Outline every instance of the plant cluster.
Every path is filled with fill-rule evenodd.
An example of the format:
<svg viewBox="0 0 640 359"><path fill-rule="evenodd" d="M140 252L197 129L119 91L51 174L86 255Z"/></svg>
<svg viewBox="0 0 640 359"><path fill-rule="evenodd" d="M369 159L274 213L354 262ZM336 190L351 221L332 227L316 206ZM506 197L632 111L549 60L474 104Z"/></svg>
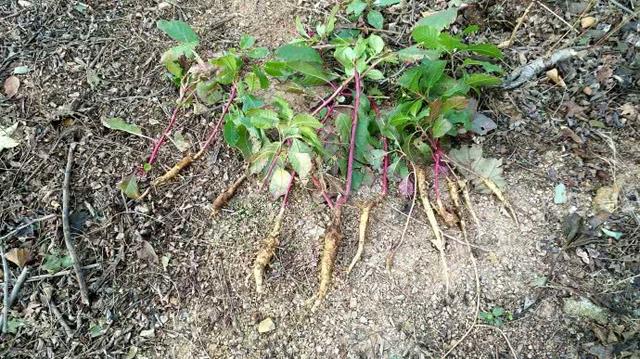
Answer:
<svg viewBox="0 0 640 359"><path fill-rule="evenodd" d="M201 158L220 133L228 145L237 150L246 162L246 173L214 201L212 214L216 215L246 178L254 178L276 198L284 196L281 209L255 261L253 272L258 292L264 291L263 275L277 248L288 196L296 178L304 185L311 181L333 212L333 218L325 233L323 253L320 262L320 283L313 307L318 306L328 291L341 238L341 208L361 185L371 185L380 177L383 198L387 194L389 180L399 183L400 193L410 194L415 183L435 236L434 245L441 253L445 271L445 244L439 229L436 214L448 225L456 225L461 219L442 202L440 181L445 178L456 198L465 182L451 179L454 169L477 188L494 193L505 203L501 190L504 185L499 160L484 158L480 147L460 145L472 130L477 101L473 98L484 88L500 84L501 67L494 62L503 56L495 45L470 41L479 27L470 26L454 35L448 30L458 15L455 7L426 16L415 25L411 34L413 45L399 49L390 47L376 30L384 28L383 8L398 2L393 0L376 0L371 3L353 0L344 11L351 24L337 26L338 5L323 22L308 27L296 18L297 38L273 51L255 45L255 37L244 35L237 46L204 61L198 53L199 38L185 22L158 20L157 27L178 43L161 56L169 78L178 89L177 105L167 127L154 143L151 153L142 167L146 173L152 172L159 150L180 118L179 112L222 105L218 119L213 120L209 134L197 153L192 155L187 149L183 159L153 181L151 186L141 196L130 180L123 183L124 193L140 201L152 188L168 183L184 168ZM267 96L274 82L286 85L289 93L316 99L307 111L295 111L285 98ZM364 207L359 239L363 244L371 202ZM342 180L337 184L325 182L326 174ZM428 198L430 188L436 193L434 199ZM427 184L430 171L433 186ZM316 97L324 91L326 96Z"/></svg>

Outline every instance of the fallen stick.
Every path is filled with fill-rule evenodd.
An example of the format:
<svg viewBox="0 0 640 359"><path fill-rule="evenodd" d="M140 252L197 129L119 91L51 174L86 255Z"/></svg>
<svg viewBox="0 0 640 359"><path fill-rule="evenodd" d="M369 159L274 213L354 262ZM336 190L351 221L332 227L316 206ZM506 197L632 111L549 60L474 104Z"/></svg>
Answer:
<svg viewBox="0 0 640 359"><path fill-rule="evenodd" d="M25 266L22 270L21 274L19 275L9 297L9 301L8 303L7 310L14 305L17 299L22 286L28 276L29 268ZM4 327L5 322L4 318L7 318L8 314L3 313L0 319L0 325Z"/></svg>
<svg viewBox="0 0 640 359"><path fill-rule="evenodd" d="M69 199L71 170L73 162L73 152L76 146L76 143L72 143L69 147L67 162L64 175L63 188L62 219L64 240L70 257L71 257L78 281L80 292L82 302L86 305L90 305L88 289L85 282L82 271L82 267L77 255L71 235L71 228L69 220Z"/></svg>
<svg viewBox="0 0 640 359"><path fill-rule="evenodd" d="M531 2L527 7L521 17L518 18L516 25L513 30L509 38L506 40L497 45L497 47L502 49L508 47L512 45L515 39L516 35L517 32L522 25L531 8L534 3L535 2Z"/></svg>
<svg viewBox="0 0 640 359"><path fill-rule="evenodd" d="M8 317L9 301L9 295L10 275L9 268L5 253L5 248L3 243L0 243L0 254L2 258L3 271L4 275L3 296L4 294L3 301L3 317L6 318ZM2 330L1 330L3 334L7 332L7 321L3 321L2 326Z"/></svg>
<svg viewBox="0 0 640 359"><path fill-rule="evenodd" d="M503 83L502 88L506 90L517 88L542 72L560 62L568 60L576 56L579 52L571 48L565 48L557 51L550 55L539 58L513 71L512 74L507 77Z"/></svg>
<svg viewBox="0 0 640 359"><path fill-rule="evenodd" d="M66 322L66 321L53 302L52 297L51 288L45 288L44 293L40 294L41 301L45 303L49 308L50 311L62 327L66 335L69 339L73 337L73 331Z"/></svg>
<svg viewBox="0 0 640 359"><path fill-rule="evenodd" d="M43 221L54 218L57 215L53 214L50 214L39 218L37 218L24 224L19 226L13 230L6 234L1 237L0 238L0 242L2 242L11 237L23 229L29 227L34 224Z"/></svg>

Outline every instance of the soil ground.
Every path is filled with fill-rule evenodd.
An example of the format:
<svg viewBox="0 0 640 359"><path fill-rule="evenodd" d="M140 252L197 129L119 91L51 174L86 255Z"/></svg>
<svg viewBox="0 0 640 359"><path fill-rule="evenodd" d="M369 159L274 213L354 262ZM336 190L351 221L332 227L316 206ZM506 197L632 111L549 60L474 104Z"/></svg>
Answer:
<svg viewBox="0 0 640 359"><path fill-rule="evenodd" d="M442 357L474 324L477 297L481 312L503 307L510 317L499 327L478 319L478 325L447 355L454 358L638 358L640 354L640 151L637 144L640 137L640 29L637 8L628 2L560 2L534 7L505 54L505 65L509 70L559 48L592 44L605 36L602 44L559 66L568 87L556 86L542 75L516 90L483 92L479 107L498 124L497 129L477 141L486 152L503 159L508 198L519 218L519 227L494 197L471 193L480 224L469 229L470 253L459 230L446 228L450 289L446 295L438 253L429 242L432 234L417 203L390 272L384 264L388 255L400 240L412 202L394 193L373 209L364 257L348 277L345 272L357 246L358 204L379 192L379 185L361 190L346 209L335 280L327 299L316 313L310 313L306 302L316 290L320 241L330 217L327 208L305 188L296 188L287 212L280 246L266 279L266 295L257 296L249 276L252 260L279 207L250 180L215 220L208 217L213 198L242 173L242 158L224 145L215 146L204 161L184 172L179 180L156 191L141 204L129 204L116 185L148 155L150 141L105 128L100 121L116 116L138 124L150 138L160 134L175 104L176 93L158 61L169 42L154 26L157 19L181 18L194 26L210 54L236 44L242 32L254 34L262 45L275 48L295 36L294 16L318 19L331 5L323 2L209 0L160 3L153 1L87 1L6 1L0 4L0 80L4 81L20 65L31 70L18 76L21 87L13 98L0 97L0 129L18 123L19 146L0 152L0 235L39 216L61 213L61 187L69 143L78 142L72 175L72 223L77 230L76 243L83 264L97 264L85 271L93 303L82 306L74 274L41 277L27 283L10 314L20 325L0 342L1 358L423 358ZM484 39L497 43L507 38L528 3L487 1L470 7L458 19L459 24L480 23ZM60 217L26 229L6 241L7 248L28 248L33 256L31 276L47 274L44 256L64 252ZM422 12L447 6L444 1L404 2L387 14L399 39L406 39L406 23L416 22ZM581 216L593 229L602 226L623 234L618 240L587 230L580 243L567 243L565 222L571 213ZM203 115L184 114L178 128L195 148L204 137L215 108ZM620 189L615 213L604 216L592 204L599 188L618 184ZM605 312L606 320L596 321L572 313L566 304L584 298ZM169 144L161 152L159 163L168 169L182 154ZM554 189L561 182L567 186L568 202L554 205ZM599 23L591 30L582 30L578 22L582 14L596 17ZM276 329L262 334L256 329L263 320L271 318ZM60 315L42 298L46 292ZM71 330L68 338L62 327L63 321Z"/></svg>

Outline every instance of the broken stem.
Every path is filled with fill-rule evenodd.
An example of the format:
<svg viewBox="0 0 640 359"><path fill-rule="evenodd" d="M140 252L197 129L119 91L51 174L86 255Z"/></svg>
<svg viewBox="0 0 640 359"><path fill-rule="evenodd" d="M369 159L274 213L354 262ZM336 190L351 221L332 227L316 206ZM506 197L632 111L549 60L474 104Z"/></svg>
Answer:
<svg viewBox="0 0 640 359"><path fill-rule="evenodd" d="M224 107L220 116L217 122L209 135L207 139L199 151L193 158L194 161L199 159L204 153L212 142L217 138L221 126L227 113L237 94L236 84L234 84L231 89L230 95L228 100Z"/></svg>
<svg viewBox="0 0 640 359"><path fill-rule="evenodd" d="M181 88L179 97L177 101L176 107L174 109L170 119L169 123L163 132L158 138L155 142L154 146L150 155L147 162L150 164L152 164L156 161L160 148L166 140L167 135L168 136L176 122L181 103L184 97L184 93L185 91Z"/></svg>
<svg viewBox="0 0 640 359"><path fill-rule="evenodd" d="M348 157L345 189L343 194L335 205L339 206L347 202L350 192L352 184L353 165L355 153L355 148L356 136L358 121L358 112L360 100L360 90L361 84L359 75L357 71L354 71L355 85L355 90L352 114L352 123Z"/></svg>

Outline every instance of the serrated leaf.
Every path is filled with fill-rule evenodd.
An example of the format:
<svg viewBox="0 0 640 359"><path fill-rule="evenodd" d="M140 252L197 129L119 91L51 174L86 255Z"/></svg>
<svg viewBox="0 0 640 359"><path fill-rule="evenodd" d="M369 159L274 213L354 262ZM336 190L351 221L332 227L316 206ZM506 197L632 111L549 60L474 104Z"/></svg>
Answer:
<svg viewBox="0 0 640 359"><path fill-rule="evenodd" d="M366 159L368 164L375 170L379 170L381 168L384 157L386 153L384 150L378 149L374 149L372 150L366 151L364 154L365 159Z"/></svg>
<svg viewBox="0 0 640 359"><path fill-rule="evenodd" d="M15 76L9 76L4 82L4 91L7 98L11 98L17 94L20 86L20 80Z"/></svg>
<svg viewBox="0 0 640 359"><path fill-rule="evenodd" d="M442 137L446 134L451 130L453 126L445 117L441 116L434 122L432 129L432 135L434 138L438 138Z"/></svg>
<svg viewBox="0 0 640 359"><path fill-rule="evenodd" d="M438 49L440 46L439 40L440 36L440 31L433 27L426 25L418 26L412 31L411 35L415 42L420 44L424 47L428 49Z"/></svg>
<svg viewBox="0 0 640 359"><path fill-rule="evenodd" d="M174 40L183 43L199 43L199 37L188 24L182 21L178 20L173 20L169 21L165 20L159 20L156 22L156 26Z"/></svg>
<svg viewBox="0 0 640 359"><path fill-rule="evenodd" d="M382 29L383 27L384 22L384 18L381 12L377 10L370 10L367 15L367 22L373 27L377 29Z"/></svg>
<svg viewBox="0 0 640 359"><path fill-rule="evenodd" d="M252 126L261 129L266 129L275 128L279 122L279 118L277 113L271 110L263 109L253 109L248 111L246 115L250 119Z"/></svg>
<svg viewBox="0 0 640 359"><path fill-rule="evenodd" d="M115 130L126 132L135 135L139 136L143 136L141 128L137 125L128 123L121 118L117 117L112 117L114 118L104 119L102 122L105 127Z"/></svg>
<svg viewBox="0 0 640 359"><path fill-rule="evenodd" d="M354 0L347 6L346 13L351 15L354 17L359 17L362 13L367 7L367 3L364 2L360 0Z"/></svg>
<svg viewBox="0 0 640 359"><path fill-rule="evenodd" d="M428 26L433 28L437 30L437 31L441 31L449 27L455 21L457 17L457 13L458 9L454 7L448 9L440 11L435 12L425 17L418 21L417 26Z"/></svg>
<svg viewBox="0 0 640 359"><path fill-rule="evenodd" d="M247 94L242 97L242 111L246 112L252 109L261 107L264 105L263 101L253 95Z"/></svg>
<svg viewBox="0 0 640 359"><path fill-rule="evenodd" d="M378 54L381 53L384 48L384 41L380 36L373 34L369 36L368 41L368 47L372 49L374 54Z"/></svg>
<svg viewBox="0 0 640 359"><path fill-rule="evenodd" d="M296 114L293 118L291 122L291 126L302 127L304 126L309 127L315 129L322 127L322 125L320 121L314 117L309 114L303 113L299 114Z"/></svg>
<svg viewBox="0 0 640 359"><path fill-rule="evenodd" d="M322 59L317 50L307 46L299 44L288 44L282 46L275 51L276 56L282 60L289 62L308 62L321 64L323 63Z"/></svg>
<svg viewBox="0 0 640 359"><path fill-rule="evenodd" d="M256 39L252 36L247 34L243 34L240 39L239 44L240 48L243 49L247 49L252 47L255 43Z"/></svg>
<svg viewBox="0 0 640 359"><path fill-rule="evenodd" d="M272 175L269 188L270 191L275 198L277 198L283 195L287 192L287 188L289 183L291 179L291 174L282 168L280 167L276 167Z"/></svg>
<svg viewBox="0 0 640 359"><path fill-rule="evenodd" d="M122 192L129 198L134 200L139 198L140 194L138 188L137 180L134 174L126 178L120 183L119 187Z"/></svg>
<svg viewBox="0 0 640 359"><path fill-rule="evenodd" d="M465 50L473 52L480 55L500 59L503 57L502 51L495 45L491 44L472 44L466 46Z"/></svg>
<svg viewBox="0 0 640 359"><path fill-rule="evenodd" d="M253 59L260 59L264 58L269 55L269 50L265 47L259 47L251 50L248 54L249 57Z"/></svg>
<svg viewBox="0 0 640 359"><path fill-rule="evenodd" d="M288 158L291 165L294 170L299 176L301 180L305 183L308 179L313 166L311 155L311 150L303 143L300 140L294 139L289 149L288 154Z"/></svg>

